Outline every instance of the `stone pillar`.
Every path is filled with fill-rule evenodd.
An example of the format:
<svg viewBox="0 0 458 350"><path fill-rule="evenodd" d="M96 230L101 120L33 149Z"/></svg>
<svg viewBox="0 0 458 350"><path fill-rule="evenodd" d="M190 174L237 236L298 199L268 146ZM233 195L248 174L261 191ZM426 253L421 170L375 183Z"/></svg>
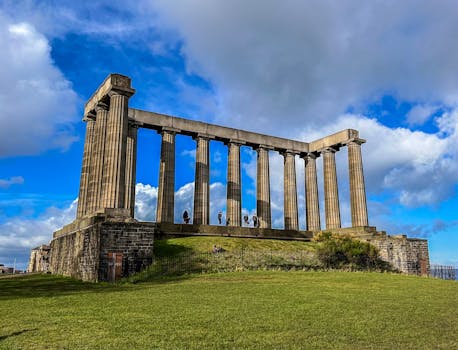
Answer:
<svg viewBox="0 0 458 350"><path fill-rule="evenodd" d="M80 180L80 186L78 200L77 215L77 219L87 214L89 205L88 200L89 189L90 181L90 174L93 158L93 151L95 128L96 123L93 116L88 116L83 119L86 121L86 132L83 155L82 168Z"/></svg>
<svg viewBox="0 0 458 350"><path fill-rule="evenodd" d="M335 158L335 153L337 150L333 148L327 148L322 151L323 157L324 183L325 206L326 222L326 229L332 229L341 227L340 213L339 205L338 188Z"/></svg>
<svg viewBox="0 0 458 350"><path fill-rule="evenodd" d="M305 164L305 175L306 209L306 225L308 231L318 231L321 229L320 218L318 188L317 180L316 161L317 155L310 153L302 157L304 158Z"/></svg>
<svg viewBox="0 0 458 350"><path fill-rule="evenodd" d="M353 139L347 144L348 148L349 175L350 183L351 214L353 227L364 226L368 226L368 219L366 198L362 159L361 152L361 144L365 142L365 140L359 139Z"/></svg>
<svg viewBox="0 0 458 350"><path fill-rule="evenodd" d="M228 155L227 178L227 197L226 220L229 220L229 226L234 226L238 227L241 226L241 181L240 158L240 145L241 144L229 141L228 144Z"/></svg>
<svg viewBox="0 0 458 350"><path fill-rule="evenodd" d="M161 152L160 167L158 191L157 213L156 218L156 222L163 222L174 223L174 200L175 178L175 132L164 128L161 133L162 137Z"/></svg>
<svg viewBox="0 0 458 350"><path fill-rule="evenodd" d="M102 200L103 196L102 189L102 183L104 164L104 158L106 138L106 132L108 113L108 105L99 101L96 107L96 117L93 156L90 184L90 191L91 205L89 209L91 213L94 213L102 207Z"/></svg>
<svg viewBox="0 0 458 350"><path fill-rule="evenodd" d="M283 153L284 159L284 222L286 230L299 230L298 221L297 193L296 177L295 162L295 154L292 152L287 150L287 151Z"/></svg>
<svg viewBox="0 0 458 350"><path fill-rule="evenodd" d="M195 224L202 224L209 225L209 138L199 135L195 137L197 143L196 148L196 156L195 179L194 199L193 222Z"/></svg>
<svg viewBox="0 0 458 350"><path fill-rule="evenodd" d="M125 208L125 178L127 142L128 124L128 99L130 95L112 90L110 93L110 105L108 115L105 151L105 163L102 184L104 197L103 202L103 208Z"/></svg>
<svg viewBox="0 0 458 350"><path fill-rule="evenodd" d="M271 214L270 191L270 182L269 159L269 151L266 147L260 146L257 150L257 212L259 227L262 228L271 228Z"/></svg>
<svg viewBox="0 0 458 350"><path fill-rule="evenodd" d="M136 172L137 145L137 141L138 127L135 123L129 123L127 139L126 162L126 171L125 194L125 208L129 210L130 217L134 219L135 201Z"/></svg>

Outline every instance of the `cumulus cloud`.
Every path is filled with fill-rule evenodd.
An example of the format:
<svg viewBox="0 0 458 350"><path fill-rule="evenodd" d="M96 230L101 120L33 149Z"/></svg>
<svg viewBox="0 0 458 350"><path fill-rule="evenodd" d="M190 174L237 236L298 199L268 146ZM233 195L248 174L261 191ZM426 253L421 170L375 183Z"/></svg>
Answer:
<svg viewBox="0 0 458 350"><path fill-rule="evenodd" d="M16 256L18 267L25 268L27 264L30 253L30 249L41 244L46 244L51 240L53 232L67 224L73 221L76 215L77 200L74 200L69 206L62 209L54 207L49 208L38 218L29 219L18 217L13 218L1 224L0 225L0 262L7 264L12 264L11 257Z"/></svg>
<svg viewBox="0 0 458 350"><path fill-rule="evenodd" d="M15 177L11 177L8 179L0 179L0 188L6 189L13 185L22 184L24 183L24 178L21 176L13 176Z"/></svg>
<svg viewBox="0 0 458 350"><path fill-rule="evenodd" d="M0 44L2 51L0 58L0 74L2 78L0 82L0 157L37 154L47 149L67 149L77 138L71 124L75 121L77 96L73 90L70 83L55 66L50 54L51 49L46 38L27 22L16 23L9 20L0 13Z"/></svg>

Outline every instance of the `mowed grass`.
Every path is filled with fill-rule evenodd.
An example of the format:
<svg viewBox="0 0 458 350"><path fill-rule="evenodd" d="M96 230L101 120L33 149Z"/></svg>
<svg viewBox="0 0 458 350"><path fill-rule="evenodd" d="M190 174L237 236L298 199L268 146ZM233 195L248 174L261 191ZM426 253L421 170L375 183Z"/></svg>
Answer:
<svg viewBox="0 0 458 350"><path fill-rule="evenodd" d="M315 251L316 242L287 241L268 239L252 239L228 237L205 237L201 236L199 237L187 237L173 238L161 240L156 240L154 244L154 249L155 255L159 257L164 256L169 256L189 251L200 252L211 252L214 245L221 247L227 252L239 251L240 249L262 251L262 250L287 251L291 252L296 251Z"/></svg>
<svg viewBox="0 0 458 350"><path fill-rule="evenodd" d="M454 281L447 281L392 274L353 272L294 272L252 271L245 272L188 276L147 283L114 285L82 283L71 279L47 275L36 275L0 280L0 349L249 349L458 349L458 284Z"/></svg>

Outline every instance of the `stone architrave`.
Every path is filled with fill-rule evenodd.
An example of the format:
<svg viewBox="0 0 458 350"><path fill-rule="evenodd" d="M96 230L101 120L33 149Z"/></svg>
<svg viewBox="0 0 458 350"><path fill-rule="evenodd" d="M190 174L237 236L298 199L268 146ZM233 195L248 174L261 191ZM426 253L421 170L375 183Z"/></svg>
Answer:
<svg viewBox="0 0 458 350"><path fill-rule="evenodd" d="M256 149L257 153L257 212L259 227L262 228L271 228L271 215L270 182L269 159L269 149L261 145Z"/></svg>
<svg viewBox="0 0 458 350"><path fill-rule="evenodd" d="M127 139L128 129L128 100L132 93L112 90L109 94L110 98L110 105L108 115L105 151L105 170L103 177L102 185L104 198L103 204L103 208L125 208L125 192L126 176L125 172L126 166Z"/></svg>
<svg viewBox="0 0 458 350"><path fill-rule="evenodd" d="M137 144L138 126L134 123L129 123L128 130L127 142L126 159L126 165L125 204L125 208L129 210L130 216L132 218L134 218L135 204L135 197L136 175Z"/></svg>
<svg viewBox="0 0 458 350"><path fill-rule="evenodd" d="M237 227L241 226L241 181L240 158L240 144L235 142L230 141L227 143L228 149L228 156L227 179L227 199L226 218L228 221L228 226L233 226Z"/></svg>
<svg viewBox="0 0 458 350"><path fill-rule="evenodd" d="M158 192L158 200L156 221L161 222L174 223L174 199L175 177L175 130L163 129L161 133L162 137L161 151L160 168Z"/></svg>
<svg viewBox="0 0 458 350"><path fill-rule="evenodd" d="M309 153L303 156L305 164L305 175L306 209L306 225L308 231L319 231L321 228L320 219L319 202L318 189L317 178L316 161L317 155Z"/></svg>
<svg viewBox="0 0 458 350"><path fill-rule="evenodd" d="M195 177L194 200L193 223L196 224L200 224L209 225L209 189L210 191L209 182L209 138L198 134L195 138L196 142L196 156Z"/></svg>
<svg viewBox="0 0 458 350"><path fill-rule="evenodd" d="M83 155L82 168L80 181L80 185L78 201L77 214L77 219L87 214L90 206L89 197L90 175L92 165L93 157L94 140L95 130L95 126L96 122L93 115L89 115L84 118L86 122L86 132Z"/></svg>
<svg viewBox="0 0 458 350"><path fill-rule="evenodd" d="M299 230L298 219L297 192L296 176L295 159L295 154L287 150L287 151L283 153L284 159L284 221L285 229L290 230Z"/></svg>
<svg viewBox="0 0 458 350"><path fill-rule="evenodd" d="M102 208L102 200L103 196L102 189L102 182L104 166L106 135L106 130L108 114L108 105L102 102L99 102L96 107L96 118L92 165L90 184L91 201L90 212L94 213Z"/></svg>
<svg viewBox="0 0 458 350"><path fill-rule="evenodd" d="M349 174L350 184L351 215L352 219L352 227L368 226L368 219L365 186L361 149L361 145L366 141L362 139L354 139L347 143L348 149Z"/></svg>
<svg viewBox="0 0 458 350"><path fill-rule="evenodd" d="M334 148L327 148L322 150L323 158L324 184L325 207L326 221L326 229L333 229L341 227L340 210L339 206L338 187L336 168L335 157L335 152L338 151Z"/></svg>

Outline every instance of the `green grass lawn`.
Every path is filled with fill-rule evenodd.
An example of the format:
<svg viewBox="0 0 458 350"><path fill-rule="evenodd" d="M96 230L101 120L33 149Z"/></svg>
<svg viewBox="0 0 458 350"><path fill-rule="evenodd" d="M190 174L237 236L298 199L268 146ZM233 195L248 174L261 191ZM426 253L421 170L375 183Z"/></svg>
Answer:
<svg viewBox="0 0 458 350"><path fill-rule="evenodd" d="M70 279L48 275L34 275L0 280L0 349L249 349L458 349L458 284L454 281L447 281L392 274L353 272L291 272L251 271L247 272L183 276L145 283L113 285L84 283Z"/></svg>

